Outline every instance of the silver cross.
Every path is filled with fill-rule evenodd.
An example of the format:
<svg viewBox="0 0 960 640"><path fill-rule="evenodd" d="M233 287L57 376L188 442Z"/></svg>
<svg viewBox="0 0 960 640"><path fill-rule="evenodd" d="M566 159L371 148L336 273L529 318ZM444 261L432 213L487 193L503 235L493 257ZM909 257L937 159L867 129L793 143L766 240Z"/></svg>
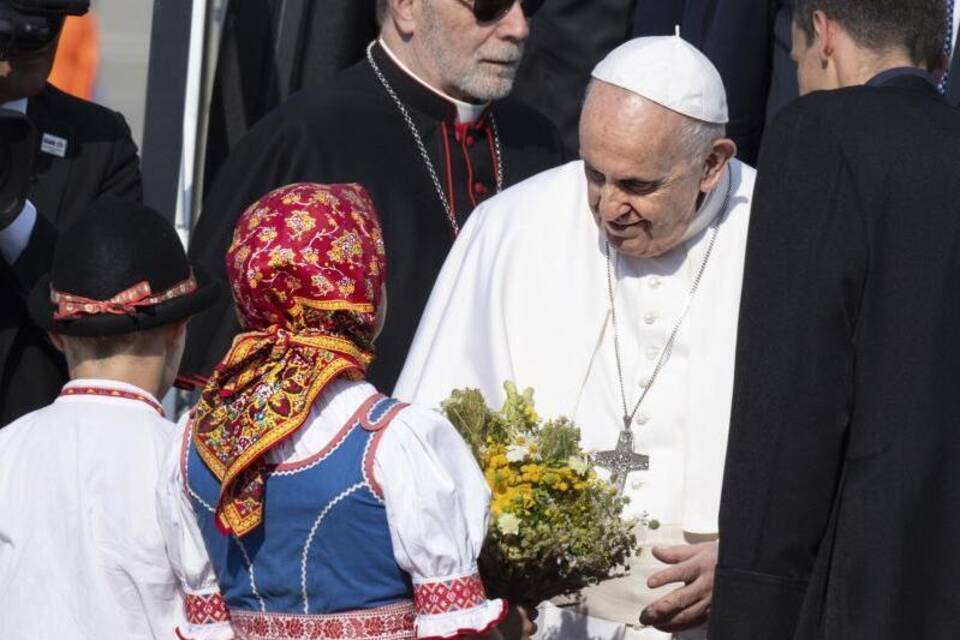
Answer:
<svg viewBox="0 0 960 640"><path fill-rule="evenodd" d="M612 450L596 452L592 457L597 466L607 469L611 474L611 480L621 492L624 490L627 476L631 471L644 471L649 470L649 456L636 453L634 447L634 436L632 431L629 427L629 422L625 422L625 428L620 432L616 447Z"/></svg>

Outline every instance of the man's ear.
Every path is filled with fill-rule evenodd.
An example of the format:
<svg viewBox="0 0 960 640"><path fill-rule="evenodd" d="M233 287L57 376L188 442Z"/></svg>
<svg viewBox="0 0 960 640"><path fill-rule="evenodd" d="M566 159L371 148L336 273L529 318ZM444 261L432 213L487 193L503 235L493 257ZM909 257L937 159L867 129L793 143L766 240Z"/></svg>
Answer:
<svg viewBox="0 0 960 640"><path fill-rule="evenodd" d="M705 161L705 169L704 176L701 182L701 192L706 193L713 190L719 183L725 169L732 158L736 156L737 148L736 144L732 139L726 138L720 138L713 142L712 148Z"/></svg>
<svg viewBox="0 0 960 640"><path fill-rule="evenodd" d="M826 68L828 61L832 57L836 45L837 31L838 25L833 21L821 10L817 10L813 12L812 21L814 30L815 38L813 46L817 47L817 51L822 67Z"/></svg>
<svg viewBox="0 0 960 640"><path fill-rule="evenodd" d="M65 348L64 343L61 337L57 334L48 332L48 336L53 345L62 353L65 353Z"/></svg>
<svg viewBox="0 0 960 640"><path fill-rule="evenodd" d="M411 36L415 32L419 7L417 6L421 0L388 0L388 14L385 20L385 24L392 23L401 36L406 37Z"/></svg>

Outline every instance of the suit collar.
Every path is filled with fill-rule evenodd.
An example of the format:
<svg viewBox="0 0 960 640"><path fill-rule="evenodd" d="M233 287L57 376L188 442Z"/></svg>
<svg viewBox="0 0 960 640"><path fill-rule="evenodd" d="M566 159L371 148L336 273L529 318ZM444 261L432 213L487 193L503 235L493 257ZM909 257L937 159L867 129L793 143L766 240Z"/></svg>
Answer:
<svg viewBox="0 0 960 640"><path fill-rule="evenodd" d="M935 96L939 96L933 76L926 71L913 67L901 67L883 71L872 78L867 82L867 86L880 87L888 87L918 90L923 91Z"/></svg>

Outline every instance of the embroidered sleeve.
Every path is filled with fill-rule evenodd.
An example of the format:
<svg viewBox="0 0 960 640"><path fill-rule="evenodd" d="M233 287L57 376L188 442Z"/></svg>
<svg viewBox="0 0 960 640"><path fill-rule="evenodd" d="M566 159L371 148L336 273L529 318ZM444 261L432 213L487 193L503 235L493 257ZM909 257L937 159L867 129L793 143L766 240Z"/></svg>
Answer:
<svg viewBox="0 0 960 640"><path fill-rule="evenodd" d="M235 637L226 603L221 595L212 564L209 559L191 503L186 492L181 463L183 451L184 436L179 434L167 457L157 489L158 517L172 568L180 583L180 595L183 603L181 621L174 636L184 640L231 640Z"/></svg>
<svg viewBox="0 0 960 640"><path fill-rule="evenodd" d="M483 476L467 446L449 423L437 413L409 407L401 412L385 432L375 455L374 472L384 496L396 561L412 577L417 618L417 638L438 640L488 632L505 618L508 609L506 601L489 599L477 571L477 559L486 533L490 494Z"/></svg>

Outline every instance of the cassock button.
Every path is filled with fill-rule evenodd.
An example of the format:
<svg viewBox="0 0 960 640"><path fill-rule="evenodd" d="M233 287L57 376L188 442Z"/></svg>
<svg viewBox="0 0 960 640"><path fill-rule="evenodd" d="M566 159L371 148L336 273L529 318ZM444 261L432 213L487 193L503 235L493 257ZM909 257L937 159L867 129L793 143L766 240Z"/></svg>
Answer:
<svg viewBox="0 0 960 640"><path fill-rule="evenodd" d="M638 479L635 479L631 481L631 487L633 490L637 490L641 489L643 485L643 481Z"/></svg>
<svg viewBox="0 0 960 640"><path fill-rule="evenodd" d="M476 138L472 135L468 135L466 138L465 142L468 147L472 147L476 142Z"/></svg>
<svg viewBox="0 0 960 640"><path fill-rule="evenodd" d="M659 314L655 312L648 312L644 314L644 321L647 325L651 325L655 323L659 318Z"/></svg>
<svg viewBox="0 0 960 640"><path fill-rule="evenodd" d="M648 360L656 360L660 354L660 348L652 346L647 348L646 352L646 356Z"/></svg>
<svg viewBox="0 0 960 640"><path fill-rule="evenodd" d="M648 280L648 287L655 289L661 287L662 282L660 278L656 276L651 276Z"/></svg>
<svg viewBox="0 0 960 640"><path fill-rule="evenodd" d="M635 421L638 425L646 425L649 421L649 416L645 414L640 414L636 416Z"/></svg>
<svg viewBox="0 0 960 640"><path fill-rule="evenodd" d="M474 189L474 193L481 196L486 194L488 191L487 187L483 183L479 182L475 182L473 187Z"/></svg>
<svg viewBox="0 0 960 640"><path fill-rule="evenodd" d="M650 384L651 381L649 377L645 377L640 380L639 385L642 388L646 388L651 385Z"/></svg>

